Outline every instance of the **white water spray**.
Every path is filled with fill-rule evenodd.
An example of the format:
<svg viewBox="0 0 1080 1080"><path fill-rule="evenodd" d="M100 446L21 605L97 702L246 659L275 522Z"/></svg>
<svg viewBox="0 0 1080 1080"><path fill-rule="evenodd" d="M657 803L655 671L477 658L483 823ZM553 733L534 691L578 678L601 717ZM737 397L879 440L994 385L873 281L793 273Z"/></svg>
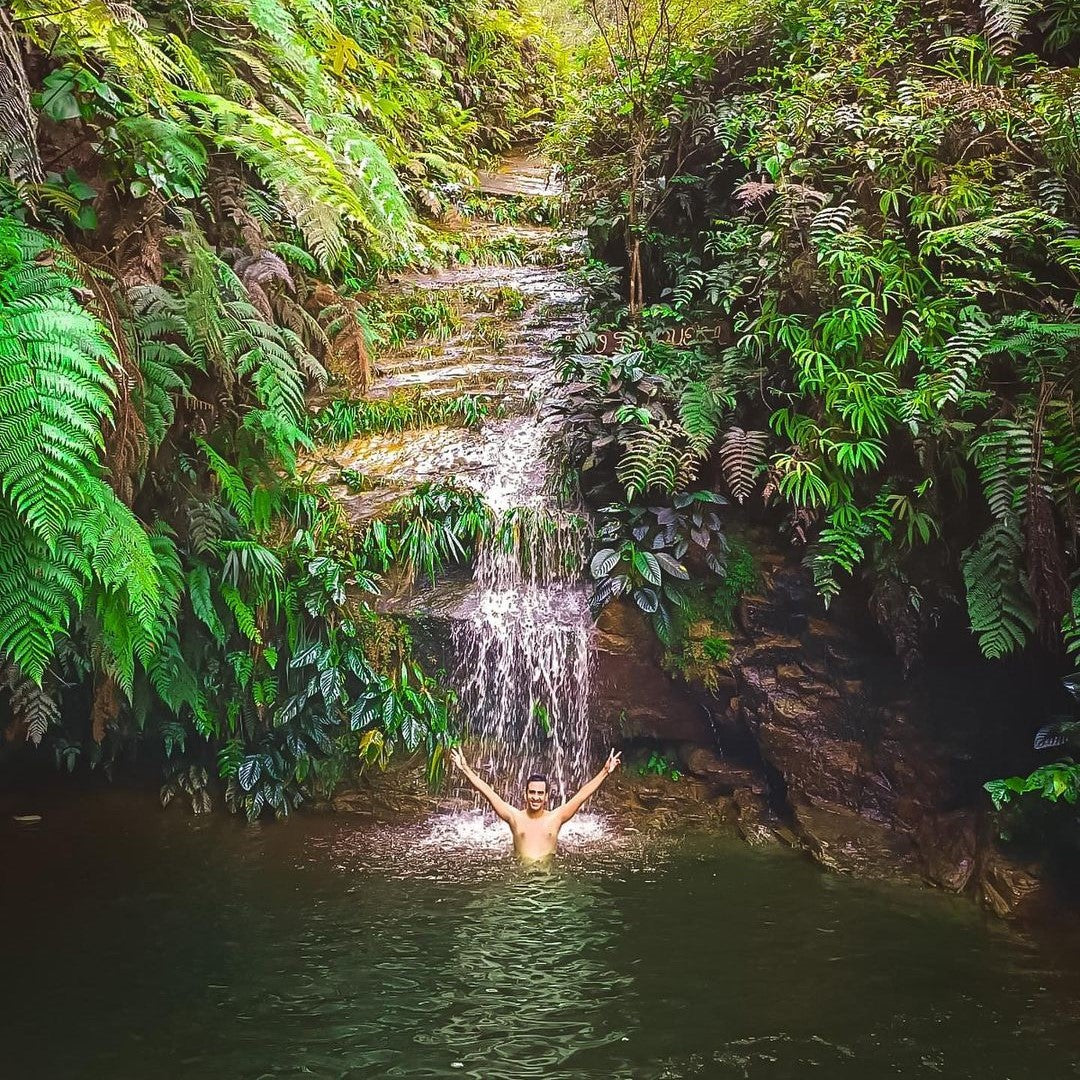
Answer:
<svg viewBox="0 0 1080 1080"><path fill-rule="evenodd" d="M453 626L454 678L469 733L483 745L478 766L509 799L518 798L528 774L537 770L550 776L554 802L559 802L587 777L590 620L586 595L579 582L585 546L585 531L582 519L559 508L546 493L545 426L535 416L517 421L501 445L501 458L483 493L499 524L480 552L474 573L474 599Z"/></svg>

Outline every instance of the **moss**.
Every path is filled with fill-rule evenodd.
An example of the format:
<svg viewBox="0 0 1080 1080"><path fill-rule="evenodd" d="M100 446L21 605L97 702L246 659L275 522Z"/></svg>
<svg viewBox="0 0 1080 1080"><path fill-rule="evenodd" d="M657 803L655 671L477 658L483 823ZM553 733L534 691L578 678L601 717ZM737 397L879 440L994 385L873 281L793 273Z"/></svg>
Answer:
<svg viewBox="0 0 1080 1080"><path fill-rule="evenodd" d="M758 578L752 554L745 545L735 542L730 544L725 574L719 585L710 587L701 582L690 588L686 607L677 613L674 620L671 644L661 659L664 669L690 682L700 683L711 693L717 693L725 666L731 654L730 632L734 625L734 612L740 598L756 585Z"/></svg>

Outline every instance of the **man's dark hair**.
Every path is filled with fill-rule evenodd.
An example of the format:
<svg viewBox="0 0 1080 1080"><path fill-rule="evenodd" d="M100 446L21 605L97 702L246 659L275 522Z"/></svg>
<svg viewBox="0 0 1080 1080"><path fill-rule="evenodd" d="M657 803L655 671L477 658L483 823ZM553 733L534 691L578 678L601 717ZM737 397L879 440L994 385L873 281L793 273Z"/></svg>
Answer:
<svg viewBox="0 0 1080 1080"><path fill-rule="evenodd" d="M528 776L526 780L526 787L530 784L536 782L542 782L547 787L549 787L549 783L546 775L538 773L533 773Z"/></svg>

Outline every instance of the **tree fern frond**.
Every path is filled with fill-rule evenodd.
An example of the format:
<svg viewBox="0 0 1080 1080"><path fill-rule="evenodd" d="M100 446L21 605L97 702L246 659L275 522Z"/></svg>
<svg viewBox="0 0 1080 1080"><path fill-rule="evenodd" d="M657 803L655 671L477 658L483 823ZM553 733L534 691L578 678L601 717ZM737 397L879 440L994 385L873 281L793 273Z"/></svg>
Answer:
<svg viewBox="0 0 1080 1080"><path fill-rule="evenodd" d="M73 511L84 503L84 494L97 477L103 443L100 424L110 419L116 359L102 325L75 302L71 290L82 285L38 233L7 218L0 220L0 493L29 528L48 541L66 529Z"/></svg>
<svg viewBox="0 0 1080 1080"><path fill-rule="evenodd" d="M692 382L684 388L679 401L679 417L681 425L687 436L691 450L701 458L707 455L717 434L719 421L723 405L709 384L702 382Z"/></svg>
<svg viewBox="0 0 1080 1080"><path fill-rule="evenodd" d="M724 434L720 449L720 462L724 477L734 498L740 503L744 502L752 490L757 477L764 470L768 433L764 431L743 429L739 427L732 427Z"/></svg>
<svg viewBox="0 0 1080 1080"><path fill-rule="evenodd" d="M227 584L221 584L221 595L236 620L237 626L242 634L250 641L257 644L262 644L262 636L258 628L254 612L244 601L238 589L234 586Z"/></svg>
<svg viewBox="0 0 1080 1080"><path fill-rule="evenodd" d="M977 468L986 500L992 516L1000 522L1013 519L1020 513L1033 461L1033 440L1031 431L1008 420L988 421L986 432L972 442L969 453Z"/></svg>
<svg viewBox="0 0 1080 1080"><path fill-rule="evenodd" d="M196 439L197 444L203 452L220 486L228 506L235 513L242 524L249 524L252 517L252 495L238 469L229 462L203 439Z"/></svg>
<svg viewBox="0 0 1080 1080"><path fill-rule="evenodd" d="M927 233L922 237L923 252L930 255L949 253L951 249L965 250L979 256L1000 251L1009 244L1029 244L1033 236L1044 234L1055 236L1063 229L1064 222L1038 207L1026 207L1019 210L994 215L970 222L938 229Z"/></svg>
<svg viewBox="0 0 1080 1080"><path fill-rule="evenodd" d="M338 148L332 149L279 118L216 95L183 92L182 99L193 109L204 135L254 169L295 215L310 247L328 269L334 264L329 258L344 251L343 221L353 221L374 244L393 250L407 240L412 218L395 179L383 155L368 141L363 145L371 152L357 157L356 140L344 126L330 133Z"/></svg>
<svg viewBox="0 0 1080 1080"><path fill-rule="evenodd" d="M7 655L32 681L39 682L53 655L56 639L66 631L71 617L82 605L91 576L89 561L79 547L62 537L53 545L43 542L39 535L25 528L8 508L0 504L0 655Z"/></svg>
<svg viewBox="0 0 1080 1080"><path fill-rule="evenodd" d="M687 485L696 475L696 455L687 448L678 446L681 434L677 429L660 425L641 428L625 437L625 449L616 469L617 477L626 490L628 499L633 500L651 489L669 493Z"/></svg>
<svg viewBox="0 0 1080 1080"><path fill-rule="evenodd" d="M981 5L985 18L985 28L987 38L997 51L1008 55L1014 51L1025 31L1029 19L1041 6L1039 0L981 0Z"/></svg>
<svg viewBox="0 0 1080 1080"><path fill-rule="evenodd" d="M1022 543L1020 531L1014 520L998 521L984 532L977 544L965 551L961 561L971 628L976 635L984 655L992 659L999 658L1022 646L1035 627L1034 610L1026 587L1022 561Z"/></svg>
<svg viewBox="0 0 1080 1080"><path fill-rule="evenodd" d="M27 740L36 746L40 744L48 729L60 723L60 707L53 694L24 676L15 664L7 664L0 672L0 684L5 685L10 689L9 709L15 722L24 726Z"/></svg>
<svg viewBox="0 0 1080 1080"><path fill-rule="evenodd" d="M44 181L44 173L38 152L36 115L30 104L30 88L26 75L24 62L13 25L6 9L0 7L0 169L5 169L12 180L18 182L40 183Z"/></svg>
<svg viewBox="0 0 1080 1080"><path fill-rule="evenodd" d="M183 81L186 73L181 65L160 48L145 18L134 6L121 0L88 0L72 5L57 5L46 0L18 0L12 7L22 28L35 43L52 53L80 57L88 53L96 56L115 74L116 80L136 101L154 101L167 106L173 103L178 83Z"/></svg>

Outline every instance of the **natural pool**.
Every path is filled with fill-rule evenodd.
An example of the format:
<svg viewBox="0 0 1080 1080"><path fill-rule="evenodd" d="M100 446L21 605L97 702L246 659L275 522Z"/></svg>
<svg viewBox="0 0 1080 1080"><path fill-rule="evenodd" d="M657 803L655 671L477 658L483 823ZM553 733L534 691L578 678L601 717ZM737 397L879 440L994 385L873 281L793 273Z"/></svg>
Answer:
<svg viewBox="0 0 1080 1080"><path fill-rule="evenodd" d="M981 915L968 903L914 888L876 885L828 875L791 852L752 850L731 839L583 835L550 874L525 872L496 850L431 844L429 830L357 827L355 819L309 817L249 828L223 815L198 820L111 792L62 802L31 828L0 821L3 1030L0 1076L41 1080L168 1080L279 1077L671 1078L942 1077L993 1080L1080 1075L1080 964L1074 951L1042 943Z"/></svg>

